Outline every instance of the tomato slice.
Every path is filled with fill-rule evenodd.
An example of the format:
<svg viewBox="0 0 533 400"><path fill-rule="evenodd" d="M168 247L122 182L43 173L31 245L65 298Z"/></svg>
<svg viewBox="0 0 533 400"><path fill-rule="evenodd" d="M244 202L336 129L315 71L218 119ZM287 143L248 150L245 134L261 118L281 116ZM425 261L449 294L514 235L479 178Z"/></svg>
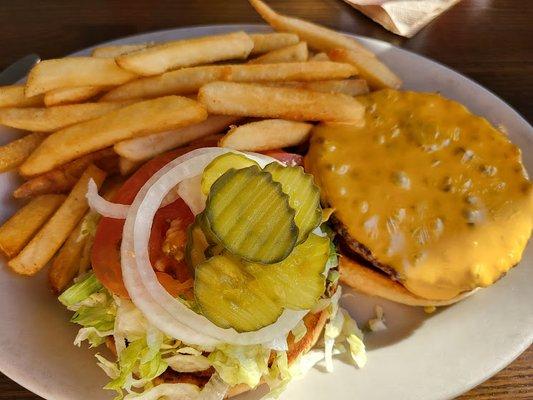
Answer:
<svg viewBox="0 0 533 400"><path fill-rule="evenodd" d="M170 265L171 274L164 272L156 272L160 283L173 295L179 292L178 288L187 289L186 282L191 279L188 267L184 261L179 262L163 253L162 244L171 221L177 218L182 220L181 226L185 228L194 221L194 216L183 200L179 199L174 202L158 210L154 218L149 244L150 258L153 266L158 260L163 260L165 264ZM94 244L92 250L91 260L94 273L99 280L109 291L123 298L130 298L123 282L120 259L120 250L123 228L125 221L103 217L100 221L96 231ZM169 162L181 155L200 147L216 146L216 141L201 141L197 146L193 145L179 149L158 157L148 162L129 178L117 192L111 201L122 204L131 204L138 192L149 178Z"/></svg>
<svg viewBox="0 0 533 400"><path fill-rule="evenodd" d="M299 166L303 165L303 156L293 153L286 152L282 150L271 150L262 152L261 153L276 159L281 162L288 166Z"/></svg>

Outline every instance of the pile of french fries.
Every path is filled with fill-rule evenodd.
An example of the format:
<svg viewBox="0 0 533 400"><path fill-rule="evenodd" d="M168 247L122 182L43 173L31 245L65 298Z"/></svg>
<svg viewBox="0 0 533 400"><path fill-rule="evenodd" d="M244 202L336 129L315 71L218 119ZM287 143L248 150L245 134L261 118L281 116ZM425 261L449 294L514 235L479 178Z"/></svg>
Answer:
<svg viewBox="0 0 533 400"><path fill-rule="evenodd" d="M209 136L224 133L218 145L246 151L265 151L299 145L307 140L315 122L363 124L364 109L356 97L374 89L401 86L400 79L372 53L354 39L312 23L278 14L260 0L249 0L253 7L278 32L260 34L234 33L161 43L146 43L95 48L91 57L71 57L42 61L32 69L25 84L0 87L0 124L23 131L20 138L0 147L0 172L16 169L25 181L12 194L27 203L0 227L0 249L8 259L8 265L18 274L33 275L50 263L49 278L52 289L58 293L65 289L76 275L88 268L95 224L99 218L88 207L86 196L88 182L92 178L108 197L121 179L116 177L130 174L144 162L172 149Z"/></svg>

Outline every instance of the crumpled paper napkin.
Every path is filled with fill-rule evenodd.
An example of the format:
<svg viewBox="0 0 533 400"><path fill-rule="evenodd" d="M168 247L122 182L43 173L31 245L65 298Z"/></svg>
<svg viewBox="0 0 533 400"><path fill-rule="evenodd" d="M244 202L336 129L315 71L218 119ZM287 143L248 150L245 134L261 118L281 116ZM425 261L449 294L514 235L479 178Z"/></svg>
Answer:
<svg viewBox="0 0 533 400"><path fill-rule="evenodd" d="M411 37L436 17L461 0L343 0L345 1L390 31L399 35L406 37Z"/></svg>

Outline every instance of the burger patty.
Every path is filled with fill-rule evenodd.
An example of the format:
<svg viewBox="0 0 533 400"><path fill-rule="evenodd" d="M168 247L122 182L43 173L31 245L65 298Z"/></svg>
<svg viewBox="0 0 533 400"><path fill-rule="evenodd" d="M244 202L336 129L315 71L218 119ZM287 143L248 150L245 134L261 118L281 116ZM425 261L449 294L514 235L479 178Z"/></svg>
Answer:
<svg viewBox="0 0 533 400"><path fill-rule="evenodd" d="M345 225L333 214L329 221L341 239L341 245L343 245L351 252L359 256L371 266L388 275L392 279L396 281L401 282L398 272L391 267L380 262L372 253L370 249L354 238L349 233Z"/></svg>

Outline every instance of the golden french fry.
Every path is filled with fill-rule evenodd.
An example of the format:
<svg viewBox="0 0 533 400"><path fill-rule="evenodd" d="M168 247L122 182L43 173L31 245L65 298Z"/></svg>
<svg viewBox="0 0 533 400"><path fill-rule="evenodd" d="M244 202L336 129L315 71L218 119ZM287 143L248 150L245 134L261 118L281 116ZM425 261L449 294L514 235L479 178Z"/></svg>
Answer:
<svg viewBox="0 0 533 400"><path fill-rule="evenodd" d="M79 103L92 98L106 89L105 87L95 86L79 86L81 87L64 88L52 90L44 94L44 104L48 107L75 103Z"/></svg>
<svg viewBox="0 0 533 400"><path fill-rule="evenodd" d="M290 82L269 84L269 86L282 86L298 88L328 93L342 93L351 96L355 96L368 93L369 91L366 81L362 79L348 79L344 80L331 80L307 82Z"/></svg>
<svg viewBox="0 0 533 400"><path fill-rule="evenodd" d="M118 165L118 158L112 147L88 154L57 168L34 177L25 182L14 191L13 196L16 198L27 198L49 193L66 193L72 189L88 166L93 163L99 168L109 173L113 173L117 171Z"/></svg>
<svg viewBox="0 0 533 400"><path fill-rule="evenodd" d="M310 134L313 125L307 123L283 120L281 119L269 119L265 120L257 121L238 126L230 130L219 142L219 146L231 148L244 151L262 151L278 149L297 145L306 141Z"/></svg>
<svg viewBox="0 0 533 400"><path fill-rule="evenodd" d="M139 79L116 88L112 90L102 97L101 101L120 101L143 98L152 98L172 94L188 94L197 92L201 86L214 81L255 82L298 81L305 81L347 78L357 73L357 69L351 65L332 62L295 62L293 63L261 64L239 64L191 67L169 72L159 76Z"/></svg>
<svg viewBox="0 0 533 400"><path fill-rule="evenodd" d="M278 32L274 33L266 33L262 34L260 33L248 34L253 41L254 45L250 55L256 55L265 53L269 52L289 46L297 44L300 40L298 36L291 33Z"/></svg>
<svg viewBox="0 0 533 400"><path fill-rule="evenodd" d="M94 242L94 237L95 236L91 235L86 237L84 246L81 253L78 263L78 274L80 275L86 273L89 269L91 265L91 257L92 249Z"/></svg>
<svg viewBox="0 0 533 400"><path fill-rule="evenodd" d="M65 200L66 196L49 194L37 197L23 207L0 227L0 249L7 257L11 258L17 255L24 246L29 242L32 237Z"/></svg>
<svg viewBox="0 0 533 400"><path fill-rule="evenodd" d="M326 52L335 48L344 48L356 50L369 56L373 56L373 53L367 49L355 39L322 26L296 18L290 17L277 13L261 0L249 0L251 4L263 19L276 30L286 32L291 32L297 34L301 40L306 41L311 48Z"/></svg>
<svg viewBox="0 0 533 400"><path fill-rule="evenodd" d="M134 161L120 156L119 161L119 168L121 175L125 176L129 175L142 165L142 161Z"/></svg>
<svg viewBox="0 0 533 400"><path fill-rule="evenodd" d="M247 58L254 45L252 40L244 31L227 34L210 36L174 41L156 45L117 57L116 61L122 68L140 75L148 76L161 74L171 69L211 63L224 60Z"/></svg>
<svg viewBox="0 0 533 400"><path fill-rule="evenodd" d="M92 52L92 57L103 58L115 58L119 56L124 55L136 51L141 50L153 45L153 43L140 43L138 44L132 44L118 45L104 46L95 48Z"/></svg>
<svg viewBox="0 0 533 400"><path fill-rule="evenodd" d="M26 130L40 132L50 132L58 130L74 124L96 118L125 106L117 101L116 103L90 103L63 105L45 108L35 108L31 107L25 108L10 108L0 109L0 124L11 127Z"/></svg>
<svg viewBox="0 0 533 400"><path fill-rule="evenodd" d="M216 80L220 80L223 76L224 66L201 66L199 67L185 68L163 74L159 76L145 78L141 78L113 89L100 98L100 102L111 102L135 99L143 99L154 98L170 94L183 95L194 94L203 84Z"/></svg>
<svg viewBox="0 0 533 400"><path fill-rule="evenodd" d="M69 87L92 86L111 86L120 85L130 80L134 79L137 75L131 72L124 70L117 65L114 59L87 57L70 57L66 58L46 60L39 63L33 67L29 74L25 89L25 96L32 96L47 92L56 89Z"/></svg>
<svg viewBox="0 0 533 400"><path fill-rule="evenodd" d="M188 98L175 96L169 96L156 99L139 102L108 113L98 118L77 124L54 133L47 137L20 167L21 175L31 176L43 173L84 155L113 145L118 142L128 139L177 128L196 123L206 119L207 115L205 108L199 103Z"/></svg>
<svg viewBox="0 0 533 400"><path fill-rule="evenodd" d="M206 107L209 113L225 115L264 117L265 118L279 118L292 120L338 122L359 124L363 122L364 107L355 98L342 94L323 93L294 88L276 87L271 87L260 85L229 82L211 82L200 89L198 98Z"/></svg>
<svg viewBox="0 0 533 400"><path fill-rule="evenodd" d="M91 235L87 230L89 226L97 223L99 216L96 212L89 211L85 215L78 223L65 242L55 257L48 272L49 282L54 293L59 294L66 288L78 273L82 266L80 262L87 243L90 239Z"/></svg>
<svg viewBox="0 0 533 400"><path fill-rule="evenodd" d="M0 172L4 172L17 167L23 163L26 158L30 155L33 150L35 150L44 139L45 135L41 133L33 133L22 137L22 138L15 140L3 146L0 146Z"/></svg>
<svg viewBox="0 0 533 400"><path fill-rule="evenodd" d="M399 88L402 84L401 79L396 75L383 63L374 57L370 57L362 53L355 51L343 49L335 49L327 53L332 60L341 62L350 63L358 68L360 76L367 81L370 87L378 89L383 88Z"/></svg>
<svg viewBox="0 0 533 400"><path fill-rule="evenodd" d="M8 86L0 86L0 108L7 107L34 107L43 105L43 95L39 95L30 97L26 97L24 91L24 85L10 85Z"/></svg>
<svg viewBox="0 0 533 400"><path fill-rule="evenodd" d="M114 149L117 154L132 161L142 161L147 160L157 155L172 149L189 143L200 138L221 132L221 131L237 121L240 118L229 116L222 116L210 115L205 121L177 130L164 132L123 141L115 144Z"/></svg>
<svg viewBox="0 0 533 400"><path fill-rule="evenodd" d="M273 63L294 62L300 62L307 61L308 57L308 53L307 44L304 42L297 43L299 44L289 46L269 52L249 61L250 64L269 64Z"/></svg>
<svg viewBox="0 0 533 400"><path fill-rule="evenodd" d="M86 212L88 208L88 204L85 196L87 192L88 183L91 178L95 181L99 188L105 178L105 172L91 165L84 173L78 182L74 187L66 199L49 220L15 258L11 259L8 264L16 273L24 275L33 275L45 266L59 249Z"/></svg>
<svg viewBox="0 0 533 400"><path fill-rule="evenodd" d="M326 53L322 52L321 52L314 55L309 58L310 61L331 61L329 57Z"/></svg>

